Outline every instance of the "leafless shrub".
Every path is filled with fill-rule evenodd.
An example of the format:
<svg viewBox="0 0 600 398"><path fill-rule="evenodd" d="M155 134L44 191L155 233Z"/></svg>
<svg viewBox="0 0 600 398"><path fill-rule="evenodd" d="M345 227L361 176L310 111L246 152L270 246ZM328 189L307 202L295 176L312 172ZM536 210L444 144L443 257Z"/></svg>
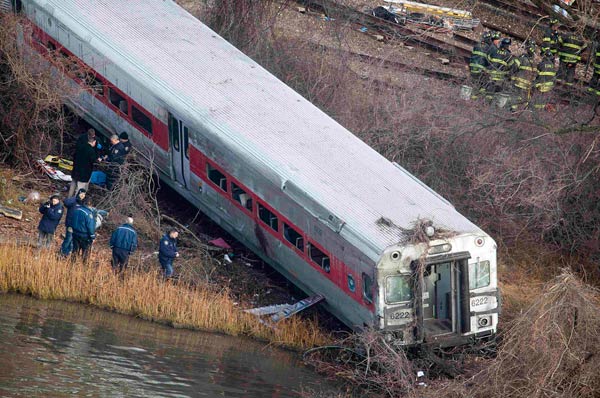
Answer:
<svg viewBox="0 0 600 398"><path fill-rule="evenodd" d="M321 347L307 351L304 356L305 361L316 368L320 372L328 376L341 378L353 386L360 389L364 392L373 392L382 393L386 396L395 397L411 392L415 389L416 365L408 359L404 351L393 347L386 341L381 333L373 330L368 330L359 334L354 334L340 341L336 345Z"/></svg>
<svg viewBox="0 0 600 398"><path fill-rule="evenodd" d="M67 100L77 95L76 89L68 83L66 79L56 75L48 68L45 60L27 46L19 43L20 36L26 44L31 36L28 25L20 25L20 18L8 15L0 15L0 121L0 161L23 165L30 165L31 159L46 155L53 149L61 149L63 134L68 124L62 111L62 107Z"/></svg>
<svg viewBox="0 0 600 398"><path fill-rule="evenodd" d="M94 204L97 208L109 211L110 215L107 224L112 227L122 224L126 217L133 217L137 231L151 240L156 241L160 238L160 215L155 195L156 189L152 166L142 164L135 160L129 160L120 167L120 177L111 191L101 196L99 200Z"/></svg>
<svg viewBox="0 0 600 398"><path fill-rule="evenodd" d="M543 397L586 398L596 397L600 388L600 381L597 376L600 365L600 298L599 291L583 283L569 271L565 271L546 286L543 294L528 310L515 320L512 326L505 332L502 345L497 358L489 368L473 378L473 397L530 397L534 398Z"/></svg>

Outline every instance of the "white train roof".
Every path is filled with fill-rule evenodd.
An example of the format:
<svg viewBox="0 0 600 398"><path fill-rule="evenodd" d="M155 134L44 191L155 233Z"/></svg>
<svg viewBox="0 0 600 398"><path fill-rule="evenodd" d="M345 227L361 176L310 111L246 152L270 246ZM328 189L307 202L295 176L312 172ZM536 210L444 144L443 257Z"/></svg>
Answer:
<svg viewBox="0 0 600 398"><path fill-rule="evenodd" d="M234 47L190 14L170 0L39 0L39 6L48 9L72 30L145 87L160 95L171 106L182 108L205 125L210 133L234 145L249 163L272 169L287 186L294 186L345 223L340 233L353 244L365 244L377 254L403 239L402 228L410 229L418 218L432 220L436 227L461 233L483 233L480 229L455 210L453 206L406 171L387 160L334 120Z"/></svg>

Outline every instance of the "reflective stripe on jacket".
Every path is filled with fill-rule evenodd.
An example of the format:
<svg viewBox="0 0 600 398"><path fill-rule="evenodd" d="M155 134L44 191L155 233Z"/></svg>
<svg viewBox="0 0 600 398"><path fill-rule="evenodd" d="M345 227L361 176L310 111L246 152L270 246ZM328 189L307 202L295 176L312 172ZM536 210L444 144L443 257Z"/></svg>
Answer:
<svg viewBox="0 0 600 398"><path fill-rule="evenodd" d="M489 46L485 43L479 43L473 48L469 62L469 66L471 74L479 74L485 71L488 66L487 53Z"/></svg>
<svg viewBox="0 0 600 398"><path fill-rule="evenodd" d="M533 60L527 55L521 55L520 57L512 59L510 65L510 70L512 74L511 80L513 81L514 86L520 89L524 90L528 90L531 88L533 80L537 77L537 69L533 65Z"/></svg>
<svg viewBox="0 0 600 398"><path fill-rule="evenodd" d="M508 74L509 68L509 64L511 60L512 56L509 50L505 49L499 49L493 45L487 57L489 64L489 72L491 80L496 81L501 81L506 79Z"/></svg>
<svg viewBox="0 0 600 398"><path fill-rule="evenodd" d="M559 47L558 54L561 61L567 63L578 63L581 59L581 54L585 47L585 43L577 35L572 33L570 33L559 36Z"/></svg>
<svg viewBox="0 0 600 398"><path fill-rule="evenodd" d="M551 91L554 86L556 75L556 69L554 61L551 57L544 57L537 67L537 76L534 82L535 87L538 91L543 93Z"/></svg>

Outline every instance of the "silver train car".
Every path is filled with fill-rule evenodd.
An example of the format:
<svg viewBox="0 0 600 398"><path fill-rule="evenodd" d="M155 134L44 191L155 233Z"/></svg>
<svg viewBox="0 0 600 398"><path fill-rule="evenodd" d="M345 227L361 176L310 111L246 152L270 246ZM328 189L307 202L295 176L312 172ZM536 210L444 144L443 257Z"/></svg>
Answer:
<svg viewBox="0 0 600 398"><path fill-rule="evenodd" d="M496 245L493 239L453 208L451 204L396 163L390 162L172 1L158 0L0 0L1 8L23 14L23 42L58 71L68 75L81 94L69 105L99 130L107 133L126 131L140 155L157 168L159 177L306 293L324 295L326 308L354 330L371 326L384 332L387 339L399 345L426 343L454 346L495 335L500 307L497 282ZM411 234L420 220L427 220L432 241L412 243Z"/></svg>

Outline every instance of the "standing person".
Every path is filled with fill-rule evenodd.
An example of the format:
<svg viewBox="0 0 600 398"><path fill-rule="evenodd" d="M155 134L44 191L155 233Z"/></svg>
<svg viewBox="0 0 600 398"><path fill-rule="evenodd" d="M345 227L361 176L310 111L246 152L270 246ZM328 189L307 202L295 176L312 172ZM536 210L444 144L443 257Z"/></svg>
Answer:
<svg viewBox="0 0 600 398"><path fill-rule="evenodd" d="M87 143L77 147L73 163L72 178L68 196L72 196L78 189L88 189L89 183L93 169L93 165L97 158L96 148L96 138L90 138L88 135Z"/></svg>
<svg viewBox="0 0 600 398"><path fill-rule="evenodd" d="M499 43L499 47L495 47L488 53L489 71L492 86L492 90L494 93L501 92L505 89L509 71L509 63L511 62L512 56L509 47L511 43L511 38L502 38Z"/></svg>
<svg viewBox="0 0 600 398"><path fill-rule="evenodd" d="M541 47L541 51L544 52L547 50L551 51L552 56L556 57L558 50L558 41L559 35L558 31L559 25L559 20L555 18L551 18L547 27L544 29L542 43Z"/></svg>
<svg viewBox="0 0 600 398"><path fill-rule="evenodd" d="M531 96L531 92L533 80L537 77L537 69L534 63L534 59L536 47L534 41L528 41L525 52L518 57L512 59L511 63L509 65L514 92L513 98L511 100L511 109L514 110L518 109L522 105L526 106Z"/></svg>
<svg viewBox="0 0 600 398"><path fill-rule="evenodd" d="M112 135L110 138L111 148L110 146L109 153L103 159L108 162L106 170L106 183L107 189L111 190L114 185L118 180L120 173L120 166L124 164L125 160L126 152L124 147L117 135Z"/></svg>
<svg viewBox="0 0 600 398"><path fill-rule="evenodd" d="M159 250L159 260L163 273L164 277L167 279L171 277L173 273L173 261L176 257L180 257L177 248L177 244L178 230L172 229L161 238Z"/></svg>
<svg viewBox="0 0 600 398"><path fill-rule="evenodd" d="M594 45L594 53L593 74L590 80L589 85L588 91L597 96L600 96L600 42L595 40Z"/></svg>
<svg viewBox="0 0 600 398"><path fill-rule="evenodd" d="M60 199L58 195L52 195L49 201L40 206L39 211L43 215L38 226L39 235L38 240L38 247L50 248L56 229L63 215L63 208L60 202Z"/></svg>
<svg viewBox="0 0 600 398"><path fill-rule="evenodd" d="M474 100L478 99L479 95L485 95L487 79L487 72L488 64L487 55L492 39L492 33L485 31L482 36L480 43L476 44L473 48L469 62L469 67L471 79L473 87L473 91L470 98Z"/></svg>
<svg viewBox="0 0 600 398"><path fill-rule="evenodd" d="M95 220L92 211L84 204L82 204L73 209L74 212L72 221L73 237L73 252L75 256L82 254L84 263L88 260L93 242L96 237L95 232Z"/></svg>
<svg viewBox="0 0 600 398"><path fill-rule="evenodd" d="M124 131L120 133L119 138L120 141L123 145L125 152L126 156L132 153L133 146L130 140L129 141L128 133Z"/></svg>
<svg viewBox="0 0 600 398"><path fill-rule="evenodd" d="M581 59L581 54L586 46L580 36L576 34L574 28L571 28L569 32L559 36L558 41L558 54L560 61L559 67L557 75L557 80L562 81L567 85L573 85L577 65Z"/></svg>
<svg viewBox="0 0 600 398"><path fill-rule="evenodd" d="M65 207L67 211L65 222L65 226L66 230L65 234L65 238L61 246L61 253L65 258L72 253L73 249L73 220L76 209L84 204L86 197L86 189L80 189L74 197L66 198L63 202Z"/></svg>
<svg viewBox="0 0 600 398"><path fill-rule="evenodd" d="M544 109L548 103L549 94L552 90L554 86L556 77L556 68L553 53L549 50L545 50L542 54L542 59L537 67L537 76L534 82L534 86L535 90L533 98L534 108L537 109Z"/></svg>
<svg viewBox="0 0 600 398"><path fill-rule="evenodd" d="M133 227L133 217L127 217L124 224L118 227L112 234L109 245L112 249L112 267L115 272L121 272L125 270L128 264L129 257L137 248L138 241L137 238L137 233Z"/></svg>

